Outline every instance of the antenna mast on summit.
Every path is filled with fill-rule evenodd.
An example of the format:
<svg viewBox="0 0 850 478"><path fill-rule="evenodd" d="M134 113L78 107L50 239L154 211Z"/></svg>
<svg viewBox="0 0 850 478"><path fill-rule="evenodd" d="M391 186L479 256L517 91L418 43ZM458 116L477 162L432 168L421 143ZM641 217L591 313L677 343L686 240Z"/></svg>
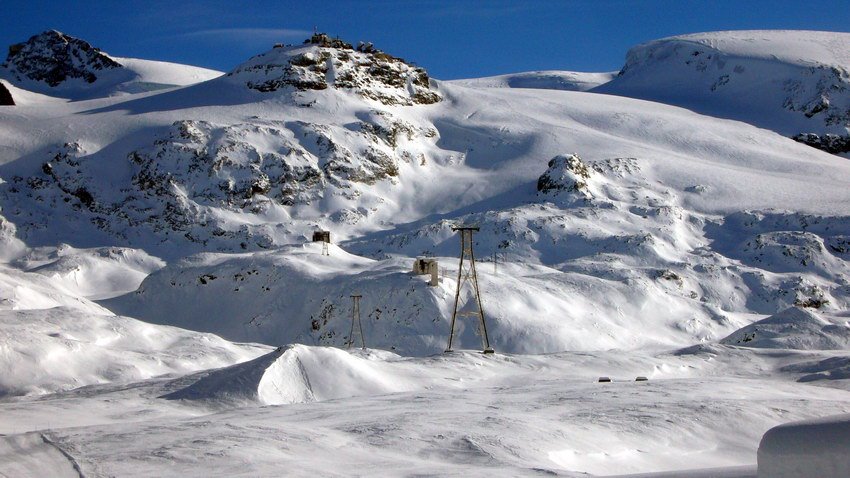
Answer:
<svg viewBox="0 0 850 478"><path fill-rule="evenodd" d="M446 352L451 352L452 348L457 315L479 317L479 331L482 338L482 350L484 354L494 353L489 342L477 275L473 247L473 234L481 229L476 226L452 226L453 231L460 232L461 240L461 250L455 299L450 332ZM472 284L477 309L469 312L459 312L459 298L462 286L468 281ZM468 256L469 267L465 270L464 263Z"/></svg>

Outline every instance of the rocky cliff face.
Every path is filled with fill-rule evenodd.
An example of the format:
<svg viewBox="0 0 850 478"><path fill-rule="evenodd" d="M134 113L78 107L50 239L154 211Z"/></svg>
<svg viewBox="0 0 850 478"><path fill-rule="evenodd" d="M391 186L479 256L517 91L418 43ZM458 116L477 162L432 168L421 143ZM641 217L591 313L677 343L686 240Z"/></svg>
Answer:
<svg viewBox="0 0 850 478"><path fill-rule="evenodd" d="M28 80L45 83L53 88L69 80L78 79L88 83L95 83L102 71L122 68L122 65L85 41L64 34L54 30L50 30L31 37L28 41L10 46L7 58L2 67L7 76L19 82Z"/></svg>

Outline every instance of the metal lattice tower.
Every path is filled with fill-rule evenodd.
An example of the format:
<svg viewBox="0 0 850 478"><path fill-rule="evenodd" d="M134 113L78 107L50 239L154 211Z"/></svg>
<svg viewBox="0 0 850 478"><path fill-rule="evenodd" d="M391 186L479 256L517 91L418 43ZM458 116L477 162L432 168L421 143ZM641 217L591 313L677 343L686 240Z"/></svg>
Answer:
<svg viewBox="0 0 850 478"><path fill-rule="evenodd" d="M363 295L351 295L353 303L352 306L352 318L351 329L347 346L350 350L354 342L355 323L356 323L360 338L362 349L366 350L365 337L363 333L362 324L360 318L360 300Z"/></svg>
<svg viewBox="0 0 850 478"><path fill-rule="evenodd" d="M460 232L461 240L461 249L457 285L451 324L451 328L446 352L451 352L457 316L466 316L479 317L479 334L482 339L482 351L486 354L495 352L490 346L481 299L475 263L473 248L473 233L481 229L476 226L453 226L452 231ZM468 281L472 286L477 309L469 312L459 312L459 299L462 286ZM464 264L468 257L469 267L465 269Z"/></svg>
<svg viewBox="0 0 850 478"><path fill-rule="evenodd" d="M325 256L329 256L329 243L326 241L322 241L322 255Z"/></svg>

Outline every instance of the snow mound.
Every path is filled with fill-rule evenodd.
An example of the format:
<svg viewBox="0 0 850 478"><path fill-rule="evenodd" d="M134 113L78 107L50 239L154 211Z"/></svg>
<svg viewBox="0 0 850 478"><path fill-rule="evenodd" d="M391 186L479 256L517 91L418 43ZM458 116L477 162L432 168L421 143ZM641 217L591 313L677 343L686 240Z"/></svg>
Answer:
<svg viewBox="0 0 850 478"><path fill-rule="evenodd" d="M758 348L772 348L810 350L850 349L850 327L846 324L835 324L821 317L815 313L798 307L793 307L742 328L720 341L724 344Z"/></svg>
<svg viewBox="0 0 850 478"><path fill-rule="evenodd" d="M799 137L812 146L821 142L818 137L828 134L849 137L850 118L850 34L844 33L800 31L740 31L704 33L665 38L634 47L627 54L626 64L616 78L592 91L647 99L686 107L706 114L740 120L790 136L809 132L815 136Z"/></svg>
<svg viewBox="0 0 850 478"><path fill-rule="evenodd" d="M40 248L29 252L14 263L28 272L36 273L51 278L56 285L74 295L93 300L105 299L135 291L148 274L165 266L165 262L146 253L142 250L116 247L108 247L88 249L79 249L63 244L56 248Z"/></svg>
<svg viewBox="0 0 850 478"><path fill-rule="evenodd" d="M380 351L356 351L352 353L334 348L287 345L251 361L209 372L189 386L163 396L168 399L203 400L236 402L254 401L267 405L273 405L310 402L357 396L382 394L410 390L417 387L416 382L406 379L403 374L392 373L392 361L401 359L396 354Z"/></svg>
<svg viewBox="0 0 850 478"><path fill-rule="evenodd" d="M820 478L845 478L850 467L850 415L835 415L821 418L788 423L772 428L765 433L758 447L758 478L807 478L816 476Z"/></svg>
<svg viewBox="0 0 850 478"><path fill-rule="evenodd" d="M446 83L473 88L520 88L545 89L571 91L587 91L608 82L615 77L616 73L593 73L562 71L534 71L478 78L451 80Z"/></svg>
<svg viewBox="0 0 850 478"><path fill-rule="evenodd" d="M184 373L228 365L252 358L268 349L260 346L236 344L224 340L214 335L188 331L172 327L153 325L130 318L110 315L105 311L99 314L63 307L33 310L0 311L0 396L48 393L93 384L113 382L131 382L169 373Z"/></svg>
<svg viewBox="0 0 850 478"><path fill-rule="evenodd" d="M94 314L111 314L108 310L87 299L69 292L59 285L52 279L39 274L29 273L0 263L0 311L13 311L43 309L49 309L57 307L67 307Z"/></svg>

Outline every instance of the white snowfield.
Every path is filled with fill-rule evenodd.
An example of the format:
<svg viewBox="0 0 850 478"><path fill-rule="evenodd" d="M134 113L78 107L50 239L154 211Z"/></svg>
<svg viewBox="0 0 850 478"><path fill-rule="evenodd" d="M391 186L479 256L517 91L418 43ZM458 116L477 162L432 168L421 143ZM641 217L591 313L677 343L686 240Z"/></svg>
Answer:
<svg viewBox="0 0 850 478"><path fill-rule="evenodd" d="M816 32L716 32L663 39L633 48L621 75L535 72L444 82L386 53L317 35L310 44L270 49L225 74L146 60L112 58L136 76L37 86L5 81L17 104L0 111L0 476L602 476L709 477L816 476L845 465L846 441L824 447L804 438L817 429L781 424L850 412L850 161L788 139L800 132L846 134L847 34ZM488 334L496 355L477 354L482 339L475 322L459 320L454 353L444 355L458 274L456 224L479 225L474 242ZM351 294L360 294L366 349L343 349L351 337ZM411 272L415 257L438 259L439 285ZM317 228L330 231L329 256L310 238ZM791 464L787 451L795 446L806 458ZM845 418L825 426L842 436ZM471 290L463 289L461 303L468 310Z"/></svg>

